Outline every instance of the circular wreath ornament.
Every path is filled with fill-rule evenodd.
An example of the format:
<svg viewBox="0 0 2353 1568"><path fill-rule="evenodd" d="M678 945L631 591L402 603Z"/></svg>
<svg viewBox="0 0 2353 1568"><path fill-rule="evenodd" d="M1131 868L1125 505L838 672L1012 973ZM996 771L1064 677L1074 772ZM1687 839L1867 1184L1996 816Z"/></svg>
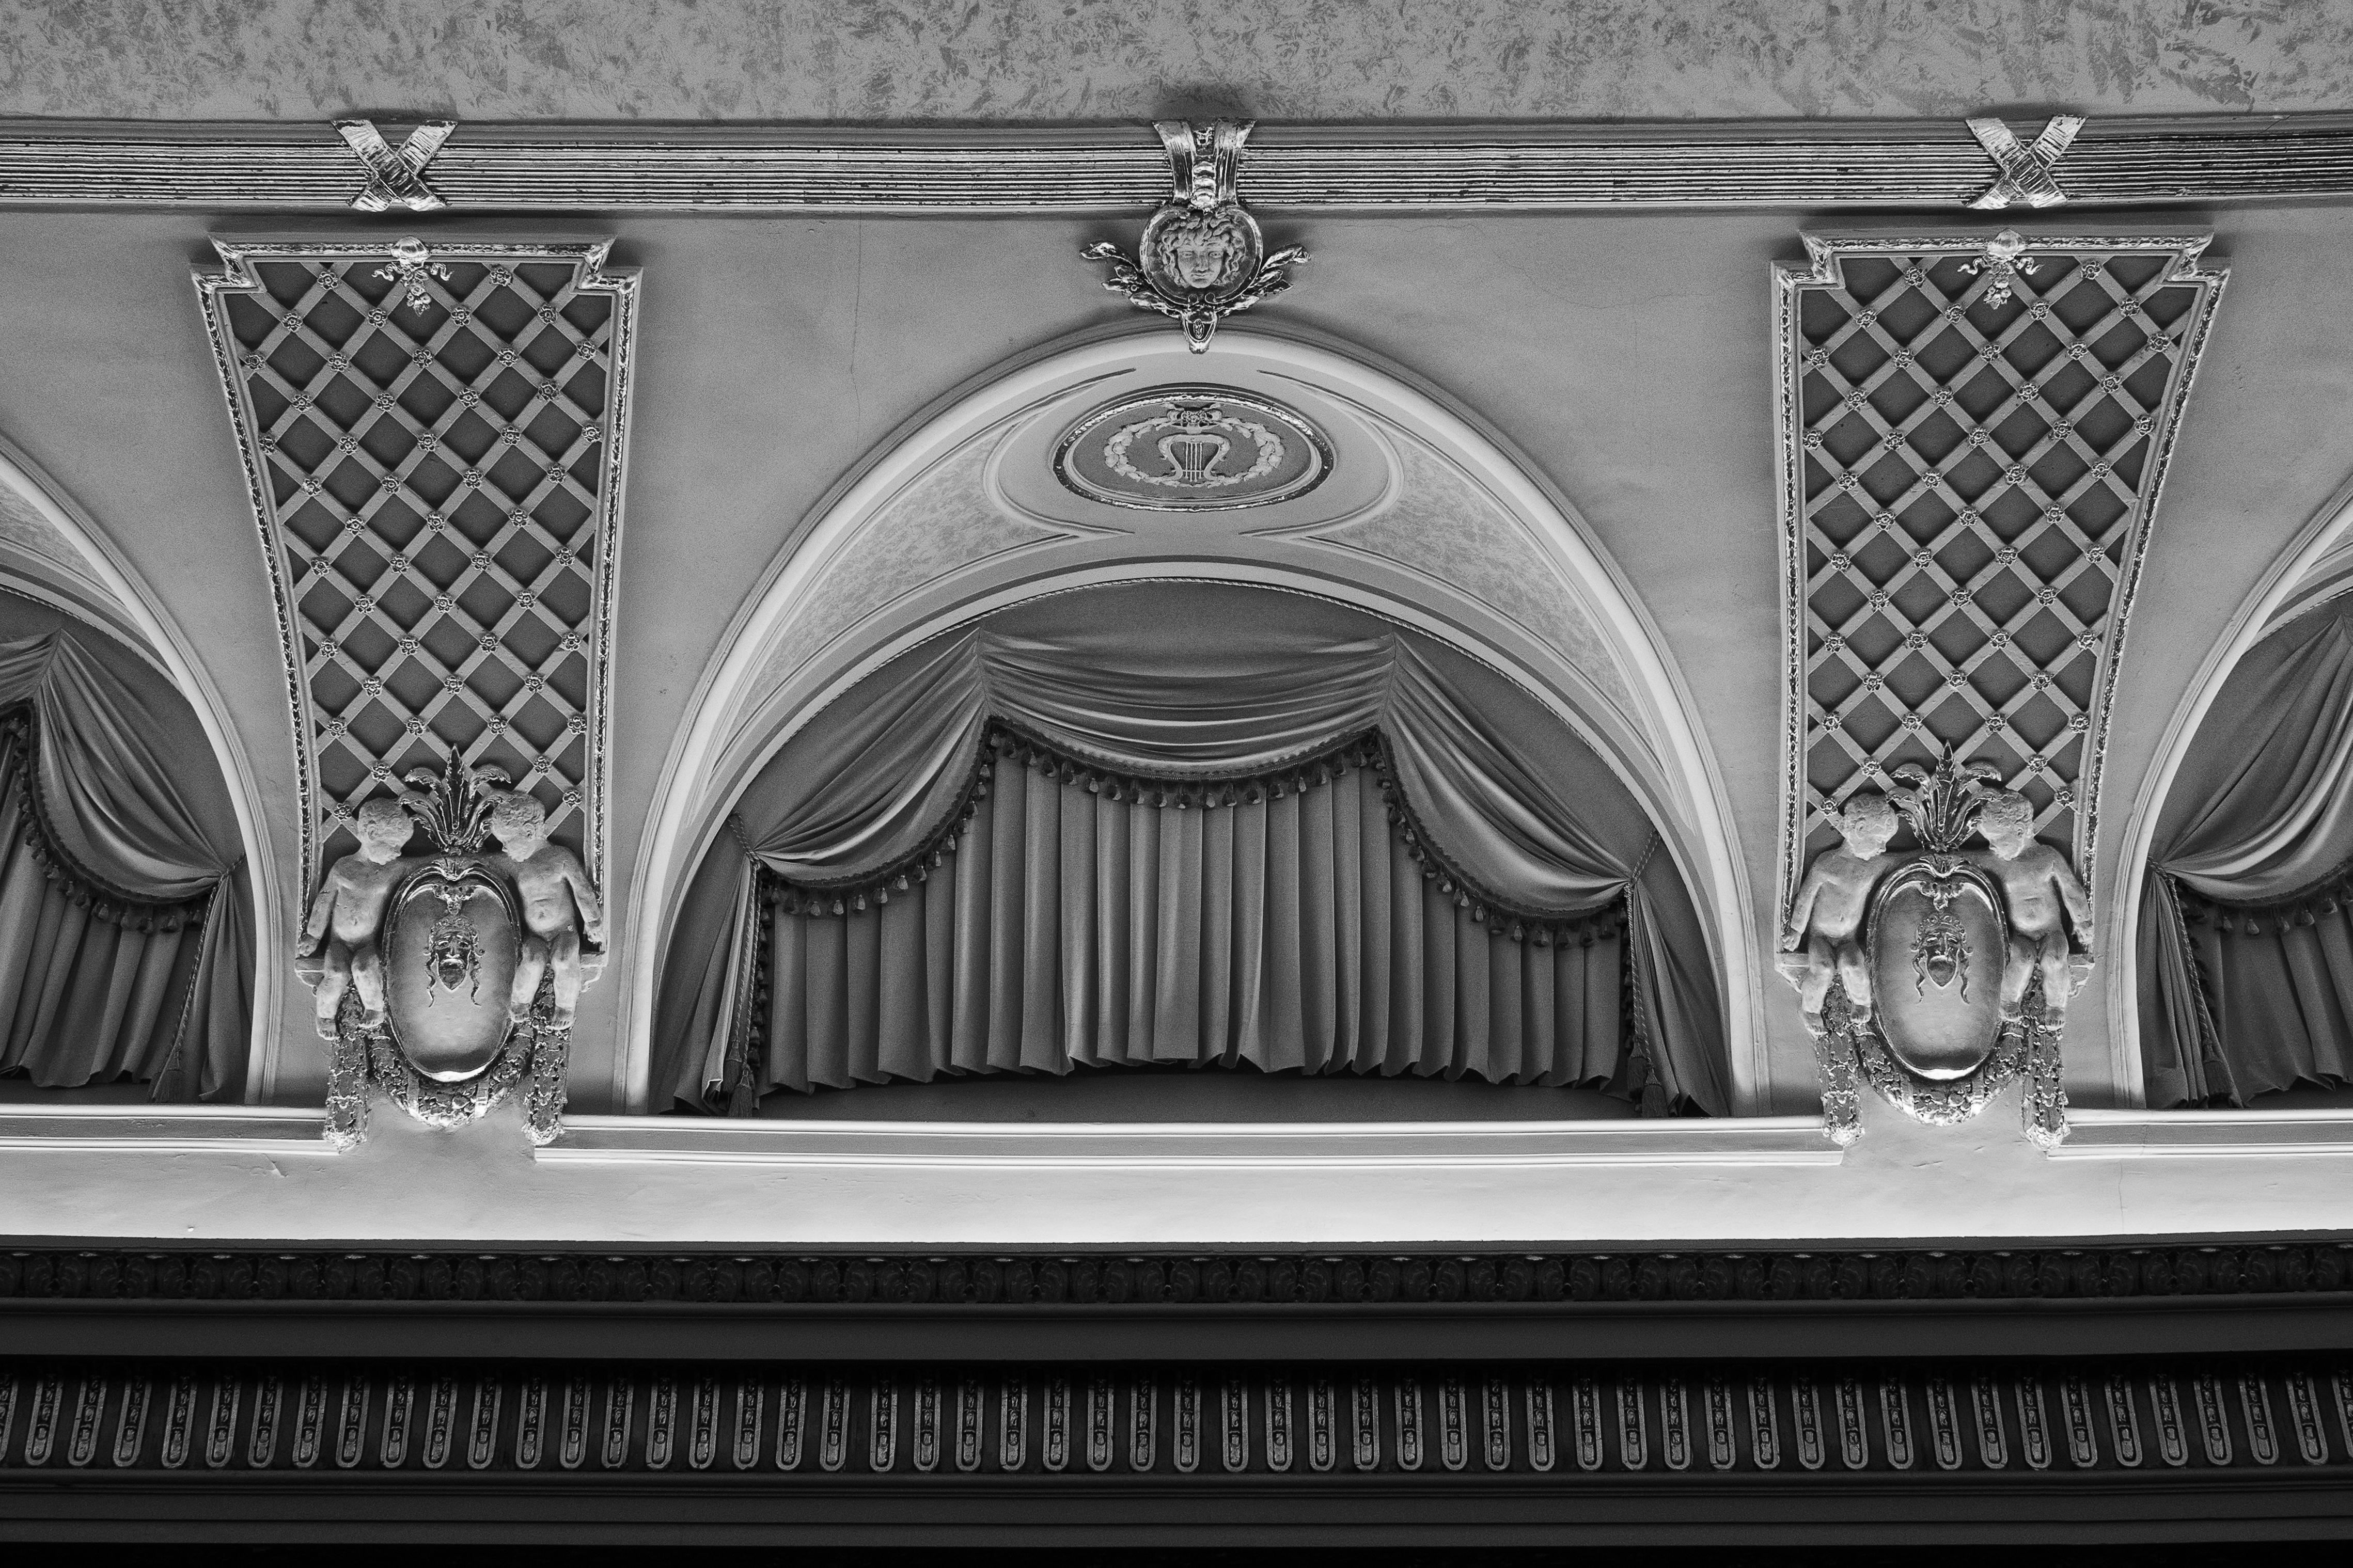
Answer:
<svg viewBox="0 0 2353 1568"><path fill-rule="evenodd" d="M1052 463L1062 486L1092 500L1127 509L1170 511L1224 510L1271 505L1303 495L1324 482L1335 466L1331 442L1321 429L1301 413L1271 400L1214 385L1185 385L1125 396L1097 407L1073 424L1057 445Z"/></svg>

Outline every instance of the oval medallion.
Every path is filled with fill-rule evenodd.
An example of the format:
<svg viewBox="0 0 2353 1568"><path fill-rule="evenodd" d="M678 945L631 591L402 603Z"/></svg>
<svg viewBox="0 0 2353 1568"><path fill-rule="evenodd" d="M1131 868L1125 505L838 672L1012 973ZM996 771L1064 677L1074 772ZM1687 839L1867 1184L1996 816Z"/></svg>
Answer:
<svg viewBox="0 0 2353 1568"><path fill-rule="evenodd" d="M1968 1076L1984 1064L1997 1047L2001 1022L2000 995L2009 938L1999 889L1978 867L1946 855L1915 859L1892 874L1873 900L1869 930L1871 983L1879 1029L1894 1060L1921 1078L1945 1081Z"/></svg>
<svg viewBox="0 0 2353 1568"><path fill-rule="evenodd" d="M509 1032L509 1005L520 948L520 926L508 888L478 859L455 858L429 861L407 879L395 895L382 945L386 1005L398 1048L420 1075L450 1083L480 1073L495 1058Z"/></svg>
<svg viewBox="0 0 2353 1568"><path fill-rule="evenodd" d="M1304 416L1269 400L1211 386L1178 386L1124 399L1098 409L1073 426L1058 446L1053 465L1063 484L1082 496L1118 507L1156 510L1220 510L1268 505L1305 494L1329 476L1333 463L1330 443Z"/></svg>

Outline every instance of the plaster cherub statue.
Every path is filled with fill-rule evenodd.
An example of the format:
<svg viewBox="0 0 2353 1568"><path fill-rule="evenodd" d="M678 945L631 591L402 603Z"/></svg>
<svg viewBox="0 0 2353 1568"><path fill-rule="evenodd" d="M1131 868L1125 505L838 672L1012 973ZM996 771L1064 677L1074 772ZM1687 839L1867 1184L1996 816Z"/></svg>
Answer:
<svg viewBox="0 0 2353 1568"><path fill-rule="evenodd" d="M338 1038L340 1007L347 990L357 990L363 1028L379 1026L385 1018L385 980L378 940L392 894L413 862L401 853L415 833L415 822L399 800L380 796L363 803L356 810L353 830L361 847L332 865L312 902L296 953L298 960L319 954L323 942L323 960L313 985L317 1031L327 1039Z"/></svg>
<svg viewBox="0 0 2353 1568"><path fill-rule="evenodd" d="M2044 1018L2054 1031L2063 1024L2067 1000L2088 975L2092 947L2092 910L2088 897L2063 855L2034 837L2032 804L2018 791L1989 791L1975 824L1990 848L1969 858L1995 878L2003 890L2010 933L2000 993L2000 1014L2006 1021L2022 1016L2025 993L2038 969L2042 975ZM2078 951L2071 951L2070 931Z"/></svg>
<svg viewBox="0 0 2353 1568"><path fill-rule="evenodd" d="M526 791L504 791L494 797L489 828L504 851L500 863L514 883L527 932L519 955L510 1001L510 1016L518 1023L527 1020L543 973L552 973L554 1020L558 1027L569 1028L582 986L601 964L596 953L584 954L583 939L601 949L604 940L604 911L596 891L576 855L549 841L544 808Z"/></svg>
<svg viewBox="0 0 2353 1568"><path fill-rule="evenodd" d="M1826 815L1844 841L1818 854L1799 885L1781 934L1782 972L1797 987L1807 1026L1817 1034L1822 1030L1821 1009L1832 979L1841 981L1856 1025L1869 1022L1873 1003L1868 960L1859 942L1873 893L1893 860L1885 852L1899 826L1896 812L1885 795L1865 791Z"/></svg>

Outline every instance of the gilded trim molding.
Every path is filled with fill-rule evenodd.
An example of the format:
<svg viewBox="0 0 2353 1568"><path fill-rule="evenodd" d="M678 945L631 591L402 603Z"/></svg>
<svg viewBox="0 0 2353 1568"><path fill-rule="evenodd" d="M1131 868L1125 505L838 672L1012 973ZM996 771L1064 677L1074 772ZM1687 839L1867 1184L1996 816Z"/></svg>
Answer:
<svg viewBox="0 0 2353 1568"><path fill-rule="evenodd" d="M418 193L461 211L831 211L873 213L1071 213L1148 209L1166 196L1167 159L1148 126L953 130L575 124L464 126L385 179L401 153L364 163L334 125L39 121L0 125L0 204L345 211L359 198L382 202L403 220ZM1463 211L1647 207L1968 207L2003 191L2019 171L1993 154L1968 121L1268 126L1254 133L1249 162L1252 204L1268 210ZM2039 170L2074 205L2150 205L2331 197L2353 194L2353 115L2118 118L2090 122Z"/></svg>

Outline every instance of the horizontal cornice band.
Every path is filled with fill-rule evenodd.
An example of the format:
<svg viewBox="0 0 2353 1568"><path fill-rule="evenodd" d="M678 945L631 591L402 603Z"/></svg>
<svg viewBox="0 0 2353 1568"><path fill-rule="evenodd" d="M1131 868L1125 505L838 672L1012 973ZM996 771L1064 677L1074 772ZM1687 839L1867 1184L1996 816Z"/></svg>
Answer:
<svg viewBox="0 0 2353 1568"><path fill-rule="evenodd" d="M1922 121L1336 126L1261 126L1253 135L1241 180L1244 200L1271 212L1747 208L1960 207L1988 189L2000 172L1961 121ZM488 124L459 126L426 170L425 180L456 211L644 211L1055 214L1147 209L1167 195L1166 159L1148 126L967 130ZM124 205L345 212L366 181L361 163L327 125L0 121L0 205ZM2303 115L2103 120L2087 124L2052 171L2073 206L2147 205L2331 197L2353 194L2353 115Z"/></svg>
<svg viewBox="0 0 2353 1568"><path fill-rule="evenodd" d="M913 1254L287 1249L21 1248L0 1251L0 1300L633 1302L1014 1307L1089 1306L1157 1310L1184 1306L1332 1307L1677 1302L1926 1301L2009 1302L2075 1300L2255 1298L2353 1291L2353 1240L2056 1248L1420 1254Z"/></svg>
<svg viewBox="0 0 2353 1568"><path fill-rule="evenodd" d="M1974 1540L2073 1525L2102 1540L2119 1525L2247 1519L2339 1533L2353 1495L2353 1374L2336 1358L2154 1358L1978 1363L1932 1359L1863 1368L1799 1362L1598 1366L1230 1363L1209 1367L665 1362L353 1363L344 1357L248 1363L0 1360L0 1530L149 1521L431 1521L448 1540L462 1521L530 1522L532 1539L565 1539L565 1525L668 1523L683 1502L702 1521L776 1537L866 1526L1040 1529L1120 1526L1158 1542L1223 1525L1452 1524L1479 1531L1775 1523L1784 1528L1966 1522Z"/></svg>

